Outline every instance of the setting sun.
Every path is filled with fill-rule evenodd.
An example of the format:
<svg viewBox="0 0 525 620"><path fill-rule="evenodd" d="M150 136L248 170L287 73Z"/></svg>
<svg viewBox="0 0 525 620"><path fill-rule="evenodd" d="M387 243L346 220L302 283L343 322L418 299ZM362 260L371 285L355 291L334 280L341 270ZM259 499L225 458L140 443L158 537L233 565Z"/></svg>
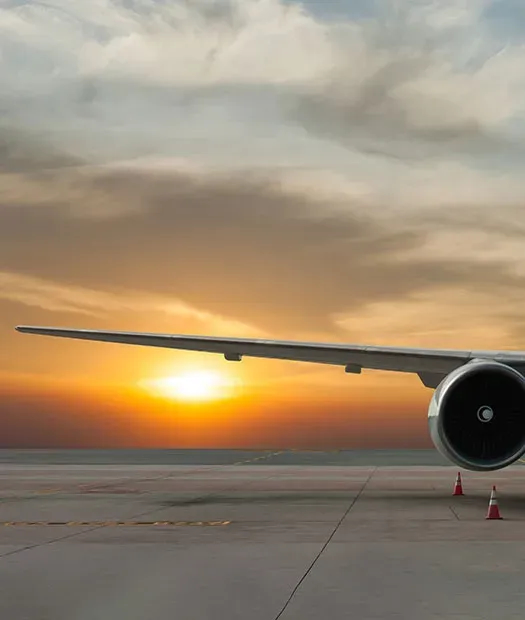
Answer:
<svg viewBox="0 0 525 620"><path fill-rule="evenodd" d="M191 401L198 401L217 400L229 396L237 382L218 373L210 371L193 371L178 375L143 381L141 385L154 394L178 400Z"/></svg>

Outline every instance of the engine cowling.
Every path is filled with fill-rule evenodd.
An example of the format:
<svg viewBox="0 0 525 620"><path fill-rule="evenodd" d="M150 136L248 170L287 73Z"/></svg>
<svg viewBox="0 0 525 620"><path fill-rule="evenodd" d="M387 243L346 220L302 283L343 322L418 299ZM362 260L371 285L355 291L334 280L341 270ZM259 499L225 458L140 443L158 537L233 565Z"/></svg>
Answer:
<svg viewBox="0 0 525 620"><path fill-rule="evenodd" d="M429 407L428 418L430 434L437 449L454 463L466 469L478 471L489 471L503 468L517 460L525 451L525 378L516 370L504 364L488 360L474 360L450 373L435 390Z"/></svg>

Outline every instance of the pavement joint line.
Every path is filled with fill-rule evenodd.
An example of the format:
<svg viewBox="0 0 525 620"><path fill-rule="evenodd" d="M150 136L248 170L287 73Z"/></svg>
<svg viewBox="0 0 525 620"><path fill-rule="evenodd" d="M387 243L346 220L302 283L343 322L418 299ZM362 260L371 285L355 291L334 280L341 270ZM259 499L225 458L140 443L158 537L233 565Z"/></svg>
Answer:
<svg viewBox="0 0 525 620"><path fill-rule="evenodd" d="M353 499L345 512L341 518L337 523L326 541L318 553L292 591L281 610L275 618L275 620L279 620L288 607L297 592L310 573L317 562L335 535L341 525L359 498L377 470L376 466L369 475L360 489Z"/></svg>
<svg viewBox="0 0 525 620"><path fill-rule="evenodd" d="M454 506L449 506L449 507L455 518L459 521L460 519L457 513L453 507Z"/></svg>
<svg viewBox="0 0 525 620"><path fill-rule="evenodd" d="M101 526L91 527L91 528L87 530L81 530L81 532L76 532L69 534L56 538L43 542L36 543L1 554L0 555L0 559L6 558L6 557L27 551L35 548L47 546L57 542L72 538L101 528Z"/></svg>

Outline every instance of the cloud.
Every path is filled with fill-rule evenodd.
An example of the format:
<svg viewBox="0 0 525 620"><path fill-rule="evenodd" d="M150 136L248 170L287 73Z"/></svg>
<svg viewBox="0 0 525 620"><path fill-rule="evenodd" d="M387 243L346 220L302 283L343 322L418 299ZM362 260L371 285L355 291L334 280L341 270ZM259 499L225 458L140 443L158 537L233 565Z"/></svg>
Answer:
<svg viewBox="0 0 525 620"><path fill-rule="evenodd" d="M323 191L318 199L312 187L283 182L287 175L245 174L103 167L53 171L28 176L34 182L22 185L10 195L10 206L0 209L0 267L5 274L18 274L14 289L19 300L28 299L29 292L70 309L97 311L106 304L115 308L119 299L93 296L96 290L122 295L129 306L150 295L152 305L159 308L158 298L174 300L213 315L252 325L266 332L289 335L314 330L334 334L333 313L361 312L368 304L402 299L418 291L434 291L437 299L442 288L465 287L474 292L490 288L495 295L522 288L523 280L503 261L486 262L481 270L477 256L450 259L450 255L436 257L424 252L432 228L368 214L357 197L344 211L327 209ZM111 217L97 217L101 204L127 206ZM55 289L32 278L56 283L61 288Z"/></svg>
<svg viewBox="0 0 525 620"><path fill-rule="evenodd" d="M323 17L322 7L274 0L183 1L168 3L145 0L131 3L120 0L13 2L0 9L0 103L5 119L46 133L84 158L98 161L146 155L186 156L207 153L215 162L264 158L267 164L284 151L296 166L323 150L325 159L335 162L339 154L328 142L356 152L402 159L468 157L471 165L495 156L524 157L518 124L523 118L523 43L507 39L490 18L488 1L440 2L425 0L403 6L382 1L369 5L362 15L352 10L334 20Z"/></svg>
<svg viewBox="0 0 525 620"><path fill-rule="evenodd" d="M330 62L331 45L324 35L324 27L297 4L286 4L276 0L233 0L229 2L183 1L169 3L146 0L139 2L77 0L73 3L63 0L51 0L47 3L33 2L18 3L1 11L1 29L5 43L4 57L13 63L20 60L20 50L40 51L40 59L32 53L26 71L37 70L45 64L54 69L54 77L59 78L75 76L140 80L151 84L198 85L225 83L261 83L303 81L326 69ZM307 65L302 61L314 45L317 55Z"/></svg>
<svg viewBox="0 0 525 620"><path fill-rule="evenodd" d="M0 272L0 300L4 300L62 314L80 314L92 318L99 318L121 313L153 314L164 315L169 318L182 320L189 319L219 333L230 333L241 332L255 336L264 335L258 330L242 322L229 320L192 307L178 300L135 293L112 293L75 286L65 286L38 278L15 273Z"/></svg>
<svg viewBox="0 0 525 620"><path fill-rule="evenodd" d="M483 18L483 7L488 3L445 3L423 2L412 4L402 11L390 10L382 3L383 11L378 20L364 24L347 24L348 43L341 47L337 62L320 80L305 87L292 111L292 116L308 130L351 148L398 158L445 157L467 155L475 159L483 155L506 154L523 155L521 144L510 132L509 123L517 117L523 118L522 98L525 84L521 70L525 49L521 44L507 45L505 41L497 38Z"/></svg>
<svg viewBox="0 0 525 620"><path fill-rule="evenodd" d="M82 158L97 161L169 152L172 157L178 150L194 152L195 147L209 151L212 143L221 144L213 149L221 156L232 142L232 131L242 135L247 143L252 132L239 124L239 114L255 108L261 99L259 85L286 84L293 80L307 80L330 65L330 43L324 40L322 26L298 8L284 6L276 0L244 1L216 4L214 9L208 2L185 3L86 1L67 2L51 0L46 3L35 2L11 3L0 10L0 108L6 123L46 134L64 149L72 150ZM304 56L314 46L318 51L315 62L304 63ZM328 50L323 61L322 46ZM242 89L252 84L252 91Z"/></svg>
<svg viewBox="0 0 525 620"><path fill-rule="evenodd" d="M0 174L23 172L34 172L40 170L61 168L80 165L83 161L78 157L66 153L54 147L46 139L42 139L38 136L19 127L10 127L0 126ZM3 175L3 179L9 178Z"/></svg>
<svg viewBox="0 0 525 620"><path fill-rule="evenodd" d="M490 288L473 290L469 287L449 287L443 286L437 296L435 291L428 290L416 291L402 299L369 303L365 311L357 316L343 313L333 317L335 323L346 332L350 340L360 340L366 334L367 343L381 345L427 347L492 349L515 348L517 331L523 339L524 333L517 301L523 302L523 295L510 294L496 302Z"/></svg>
<svg viewBox="0 0 525 620"><path fill-rule="evenodd" d="M11 290L26 304L31 286L43 302L71 311L99 311L83 301L86 293L139 302L135 295L175 301L192 309L275 333L319 332L340 334L332 317L425 292L461 287L506 295L523 286L513 261L511 235L491 232L491 210L507 213L506 224L511 230L520 213L513 211L525 188L518 173L520 146L512 146L509 129L522 117L522 49L518 43L504 46L485 18L486 3L418 2L396 12L389 3L376 2L371 15L324 20L321 13L275 0L191 2L50 1L5 3L0 14L0 103L6 119L0 133L0 271L20 280ZM477 238L468 231L469 209L480 209ZM486 251L486 238L498 244L498 252ZM504 155L515 163L503 175ZM496 153L500 157L494 169L486 164ZM373 156L373 152L394 156L391 160ZM447 215L452 208L464 218ZM430 154L442 160L424 162Z"/></svg>

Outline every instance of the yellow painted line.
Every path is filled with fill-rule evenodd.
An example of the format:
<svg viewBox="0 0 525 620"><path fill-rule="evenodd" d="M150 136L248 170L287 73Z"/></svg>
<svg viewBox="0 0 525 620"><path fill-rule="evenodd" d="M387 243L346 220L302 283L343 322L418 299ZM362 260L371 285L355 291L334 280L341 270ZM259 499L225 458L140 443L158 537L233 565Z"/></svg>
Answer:
<svg viewBox="0 0 525 620"><path fill-rule="evenodd" d="M0 526L65 526L98 527L119 526L123 527L132 526L134 527L139 526L222 526L229 525L232 521L66 521L8 521L4 522L0 522Z"/></svg>

